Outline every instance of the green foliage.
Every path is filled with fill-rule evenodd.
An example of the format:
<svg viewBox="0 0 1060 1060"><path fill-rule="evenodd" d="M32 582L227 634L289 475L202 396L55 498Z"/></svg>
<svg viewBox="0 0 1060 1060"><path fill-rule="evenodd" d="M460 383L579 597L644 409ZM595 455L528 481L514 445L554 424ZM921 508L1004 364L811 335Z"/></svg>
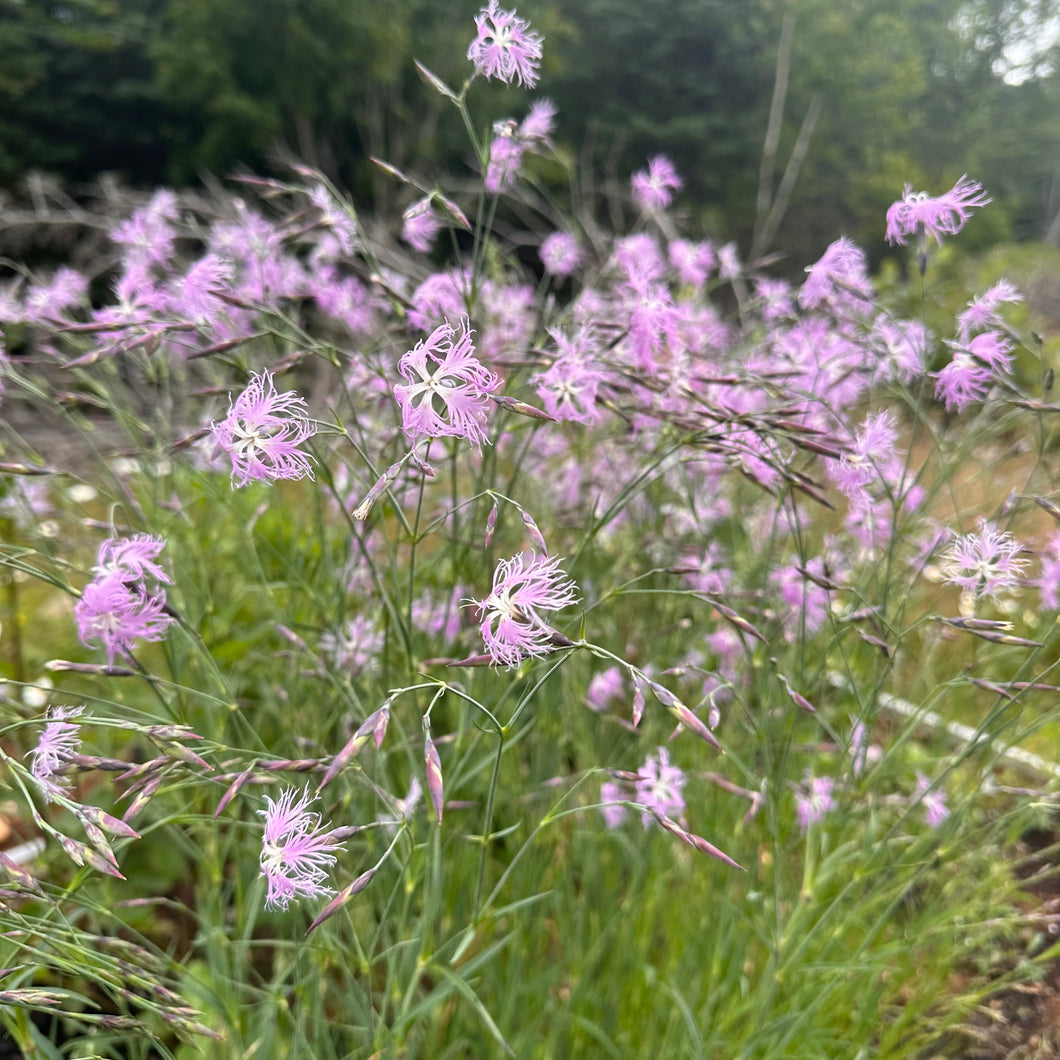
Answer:
<svg viewBox="0 0 1060 1060"><path fill-rule="evenodd" d="M869 246L880 245L879 217L907 181L936 190L967 171L983 182L1007 211L1000 237L1039 238L1058 213L1049 197L1059 138L1054 121L1060 82L1052 52L1032 45L1040 0L990 4L951 0L866 0L844 5L818 0L793 5L774 0L672 0L664 10L629 0L586 0L567 6L543 1L522 6L547 39L541 91L559 103L561 138L623 189L630 172L659 150L672 155L687 185L684 201L714 235L746 244L764 220L757 205L762 155L785 17L794 16L777 156L763 177L769 194L775 194L807 115L812 118L807 158L794 167L791 200L767 249L783 249L794 261L814 259L838 230ZM136 182L189 182L205 172L268 168L278 152L323 169L388 211L391 187L366 162L372 154L432 181L442 173L467 173L466 148L440 116L440 101L413 75L412 57L458 87L470 72L464 56L477 0L441 5L425 0L259 0L80 0L57 7L3 0L0 10L0 45L6 58L0 78L0 184L12 184L29 168L44 168L82 179L108 168ZM514 115L511 93L493 86L484 93L487 119ZM1021 84L1002 81L1015 44L1035 60Z"/></svg>

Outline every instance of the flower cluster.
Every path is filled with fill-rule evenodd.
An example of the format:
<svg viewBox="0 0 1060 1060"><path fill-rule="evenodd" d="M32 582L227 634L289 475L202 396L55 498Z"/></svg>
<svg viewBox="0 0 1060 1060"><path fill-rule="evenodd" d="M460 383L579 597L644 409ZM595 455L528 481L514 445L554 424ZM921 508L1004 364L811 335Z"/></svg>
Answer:
<svg viewBox="0 0 1060 1060"><path fill-rule="evenodd" d="M173 619L165 613L166 597L163 586L171 581L155 560L166 544L162 538L142 534L128 539L109 539L100 546L93 579L85 588L74 610L81 640L88 647L100 642L107 653L109 665L113 665L117 654L130 654L136 640L157 641L162 639Z"/></svg>
<svg viewBox="0 0 1060 1060"><path fill-rule="evenodd" d="M514 667L526 657L547 655L552 648L554 632L541 616L539 610L558 610L577 601L575 586L560 567L558 558L549 558L523 553L499 562L494 573L492 592L483 600L474 602L481 612L480 630L488 653L495 665Z"/></svg>
<svg viewBox="0 0 1060 1060"><path fill-rule="evenodd" d="M341 844L333 832L322 827L319 814L308 810L315 800L306 788L297 799L295 788L287 788L275 801L266 795L267 809L258 812L265 818L260 859L261 875L267 881L266 907L287 908L291 900L301 897L314 898L332 894L333 890L325 885L327 870L336 860L334 851L341 849Z"/></svg>
<svg viewBox="0 0 1060 1060"><path fill-rule="evenodd" d="M402 412L404 434L414 443L422 439L447 436L461 437L478 446L487 441L486 428L490 394L498 388L500 380L477 360L467 319L458 328L446 321L401 358L398 369L409 385L398 384L392 389Z"/></svg>
<svg viewBox="0 0 1060 1060"><path fill-rule="evenodd" d="M230 406L227 417L210 425L214 440L230 455L232 462L231 479L236 488L253 481L284 479L298 479L313 475L309 457L297 447L316 432L308 417L308 409L303 399L294 391L278 394L270 371L252 375L249 385Z"/></svg>

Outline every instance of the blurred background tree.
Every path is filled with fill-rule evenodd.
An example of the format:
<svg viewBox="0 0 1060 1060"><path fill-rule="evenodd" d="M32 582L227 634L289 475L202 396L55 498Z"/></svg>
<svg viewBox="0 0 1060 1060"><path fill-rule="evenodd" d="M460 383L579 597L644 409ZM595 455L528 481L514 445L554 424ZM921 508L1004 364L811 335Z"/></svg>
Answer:
<svg viewBox="0 0 1060 1060"><path fill-rule="evenodd" d="M907 182L939 192L964 171L985 183L999 206L968 237L982 240L1047 238L1060 244L1060 27L1051 0L627 0L524 0L516 6L547 39L540 89L560 105L559 141L592 172L621 183L654 152L670 153L687 185L680 203L716 238L737 240L744 254L784 249L795 261L811 260L839 230L869 246L880 245L881 212ZM0 186L14 186L29 169L44 169L76 183L108 170L137 185L196 183L205 173L274 169L284 154L321 167L371 207L393 209L394 186L366 162L374 154L429 178L471 176L462 128L414 74L415 57L458 88L470 70L464 58L479 0L100 0L0 0ZM476 113L482 122L526 113L525 94L492 84L476 90Z"/></svg>

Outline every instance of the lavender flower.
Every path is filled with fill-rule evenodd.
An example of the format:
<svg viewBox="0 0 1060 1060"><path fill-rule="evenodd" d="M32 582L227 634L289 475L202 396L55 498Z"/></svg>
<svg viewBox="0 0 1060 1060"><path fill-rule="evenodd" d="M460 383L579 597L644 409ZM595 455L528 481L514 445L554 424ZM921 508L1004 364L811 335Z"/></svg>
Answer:
<svg viewBox="0 0 1060 1060"><path fill-rule="evenodd" d="M580 262L581 254L577 241L570 233L556 231L552 233L543 240L539 252L540 258L546 272L553 276L564 277L573 274Z"/></svg>
<svg viewBox="0 0 1060 1060"><path fill-rule="evenodd" d="M419 253L428 253L442 225L432 208L431 201L428 197L419 200L407 209L403 215L402 239Z"/></svg>
<svg viewBox="0 0 1060 1060"><path fill-rule="evenodd" d="M106 650L109 664L113 665L117 654L131 654L135 640L158 641L163 639L173 619L164 613L166 602L165 592L160 587L156 593L149 593L143 583L133 586L127 583L125 572L118 570L96 578L86 586L74 610L80 638L86 646L92 646L98 641Z"/></svg>
<svg viewBox="0 0 1060 1060"><path fill-rule="evenodd" d="M617 666L613 666L602 672L594 675L589 684L586 695L586 702L590 709L599 712L606 710L611 700L618 698L624 693L625 687L622 672Z"/></svg>
<svg viewBox="0 0 1060 1060"><path fill-rule="evenodd" d="M999 304L1023 301L1023 295L1007 280L1003 279L968 304L968 308L958 317L958 335L965 340L972 332L996 326L1003 323L997 311Z"/></svg>
<svg viewBox="0 0 1060 1060"><path fill-rule="evenodd" d="M984 399L993 383L993 378L988 370L968 353L962 350L957 350L949 364L936 373L932 373L936 380L936 398L945 402L947 411L961 410L973 402Z"/></svg>
<svg viewBox="0 0 1060 1060"><path fill-rule="evenodd" d="M336 668L347 671L352 675L373 671L378 665L378 654L384 645L384 635L367 616L362 615L351 619L338 633L326 632L320 637L320 647Z"/></svg>
<svg viewBox="0 0 1060 1060"><path fill-rule="evenodd" d="M649 160L648 169L635 172L631 179L631 190L634 203L643 209L651 211L660 211L666 208L672 200L674 192L682 188L682 182L672 162L667 156L660 154Z"/></svg>
<svg viewBox="0 0 1060 1060"><path fill-rule="evenodd" d="M554 630L540 617L539 609L557 610L576 602L576 588L559 566L560 560L522 553L499 562L494 573L492 592L483 601L474 601L482 614L480 628L487 650L494 664L513 667L525 658L549 654Z"/></svg>
<svg viewBox="0 0 1060 1060"><path fill-rule="evenodd" d="M489 159L484 182L487 191L494 194L514 185L526 150L526 145L518 135L518 129L514 121L509 120L496 123L494 127L494 137L491 143Z"/></svg>
<svg viewBox="0 0 1060 1060"><path fill-rule="evenodd" d="M159 189L146 206L134 212L128 219L117 226L110 235L114 242L126 247L124 258L127 266L165 266L171 259L176 236L172 223L178 219L179 211L177 199L173 192L167 189Z"/></svg>
<svg viewBox="0 0 1060 1060"><path fill-rule="evenodd" d="M932 782L926 775L918 771L915 798L920 799L924 809L926 821L930 827L936 828L948 817L950 812L947 806L945 792L939 789L932 791Z"/></svg>
<svg viewBox="0 0 1060 1060"><path fill-rule="evenodd" d="M627 799L627 793L621 785L613 781L603 781L600 789L601 811L607 828L612 829L621 825L627 814L626 808L619 804Z"/></svg>
<svg viewBox="0 0 1060 1060"><path fill-rule="evenodd" d="M315 898L335 893L325 884L328 869L336 860L334 851L342 848L332 831L322 828L318 814L308 810L315 799L306 788L297 799L295 788L288 788L274 801L266 795L267 809L259 812L265 819L260 859L261 875L267 880L266 908L278 907L286 910L291 900L302 897Z"/></svg>
<svg viewBox="0 0 1060 1060"><path fill-rule="evenodd" d="M960 231L970 214L971 209L984 206L991 201L984 193L981 185L964 175L951 190L938 197L929 197L925 192L913 192L911 185L906 184L901 199L892 204L886 215L886 239L893 244L905 244L911 235L919 240L931 235L941 245L942 234L953 235Z"/></svg>
<svg viewBox="0 0 1060 1060"><path fill-rule="evenodd" d="M668 255L671 266L677 271L680 282L697 288L702 287L711 271L718 263L713 248L709 242L693 242L683 239L675 239L668 244Z"/></svg>
<svg viewBox="0 0 1060 1060"><path fill-rule="evenodd" d="M484 181L486 190L493 194L514 185L520 171L524 154L529 150L537 150L544 144L548 144L554 121L556 110L555 104L550 100L542 99L535 102L521 125L510 119L493 124L494 138L491 143L490 154Z"/></svg>
<svg viewBox="0 0 1060 1060"><path fill-rule="evenodd" d="M857 311L864 312L870 308L873 290L868 274L868 265L866 255L855 243L845 237L841 237L829 246L819 261L806 269L808 277L799 293L799 304L804 308L814 308L824 303L832 303Z"/></svg>
<svg viewBox="0 0 1060 1060"><path fill-rule="evenodd" d="M1050 611L1060 607L1060 530L1051 535L1040 552L1040 574L1032 583L1039 591L1042 606Z"/></svg>
<svg viewBox="0 0 1060 1060"><path fill-rule="evenodd" d="M635 784L635 800L648 810L673 819L684 811L686 805L682 794L686 779L684 772L671 762L666 747L659 747L654 755L649 755L644 764L638 772L638 778ZM642 817L643 827L648 828L655 820L652 812L643 812Z"/></svg>
<svg viewBox="0 0 1060 1060"><path fill-rule="evenodd" d="M249 385L230 406L226 419L211 424L212 434L219 445L230 454L233 466L231 476L234 486L241 487L252 481L313 477L309 458L297 447L315 433L305 401L292 390L278 395L270 371L252 375Z"/></svg>
<svg viewBox="0 0 1060 1060"><path fill-rule="evenodd" d="M957 537L945 554L942 572L944 580L958 586L962 593L962 610L973 609L975 601L985 596L996 599L998 595L1017 587L1026 563L1024 559L1018 558L1023 551L1023 545L1009 533L1000 531L990 522L984 521L977 532Z"/></svg>
<svg viewBox="0 0 1060 1060"><path fill-rule="evenodd" d="M816 777L809 779L809 792L797 791L796 796L796 813L802 832L807 831L811 825L820 821L835 805L832 795L835 781L829 777Z"/></svg>
<svg viewBox="0 0 1060 1060"><path fill-rule="evenodd" d="M150 577L161 583L170 584L171 580L162 568L154 561L165 546L164 538L139 533L131 538L110 538L103 542L97 554L97 565L92 569L99 578L118 573L124 583L133 582Z"/></svg>
<svg viewBox="0 0 1060 1060"><path fill-rule="evenodd" d="M491 0L476 17L477 35L468 48L467 57L475 66L475 72L489 79L496 78L508 84L515 82L528 88L533 88L537 81L542 49L542 36L530 30L528 21L518 18L515 11L501 9L496 0Z"/></svg>
<svg viewBox="0 0 1060 1060"><path fill-rule="evenodd" d="M46 723L35 748L32 752L31 774L41 790L46 802L51 802L58 789L67 785L59 775L60 767L77 751L79 744L79 726L67 719L79 716L83 711L84 707L50 707L46 715Z"/></svg>
<svg viewBox="0 0 1060 1060"><path fill-rule="evenodd" d="M588 424L596 422L600 417L596 404L598 387L604 382L605 376L589 359L586 348L587 336L584 332L570 339L556 331L551 333L560 350L561 356L544 372L534 377L532 381L548 413L558 420L566 420Z"/></svg>
<svg viewBox="0 0 1060 1060"><path fill-rule="evenodd" d="M479 446L488 440L485 431L489 406L488 397L501 382L476 359L468 322L465 318L458 329L446 321L401 358L398 369L409 385L394 385L394 394L402 413L403 428L410 441L443 436L462 437Z"/></svg>

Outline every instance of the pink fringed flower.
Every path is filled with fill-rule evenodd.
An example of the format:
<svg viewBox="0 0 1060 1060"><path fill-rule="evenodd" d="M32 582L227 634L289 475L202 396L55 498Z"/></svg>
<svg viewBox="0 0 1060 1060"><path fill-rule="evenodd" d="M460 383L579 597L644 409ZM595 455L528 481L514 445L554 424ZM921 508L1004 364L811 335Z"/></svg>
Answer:
<svg viewBox="0 0 1060 1060"><path fill-rule="evenodd" d="M491 0L476 17L477 35L468 48L467 57L474 65L477 73L489 79L495 78L510 84L514 82L531 89L537 82L542 50L542 36L530 30L528 21L517 16L515 11L501 9L496 0Z"/></svg>
<svg viewBox="0 0 1060 1060"><path fill-rule="evenodd" d="M93 570L98 579L113 574L119 574L122 582L135 582L149 577L161 583L170 584L171 580L161 566L154 561L165 546L164 538L139 533L131 538L111 538L103 542L97 554L97 563Z"/></svg>
<svg viewBox="0 0 1060 1060"><path fill-rule="evenodd" d="M327 871L336 861L334 852L342 847L333 832L322 828L319 815L307 809L315 800L306 788L296 800L296 789L288 788L274 801L266 795L267 809L259 812L265 819L260 859L261 875L267 882L266 906L287 909L290 901L301 897L316 898L332 894L334 890L326 886Z"/></svg>
<svg viewBox="0 0 1060 1060"><path fill-rule="evenodd" d="M84 707L50 707L46 715L46 723L35 748L32 752L31 774L43 793L45 801L51 802L57 790L65 785L59 774L60 767L77 751L79 744L79 724L67 720L81 715Z"/></svg>
<svg viewBox="0 0 1060 1060"><path fill-rule="evenodd" d="M648 170L636 171L631 178L632 197L637 206L647 210L664 210L673 199L673 193L682 187L682 182L671 160L660 153L649 160Z"/></svg>
<svg viewBox="0 0 1060 1060"><path fill-rule="evenodd" d="M577 241L573 235L565 232L553 232L543 240L539 252L541 260L546 272L553 276L564 277L571 275L580 264L581 254Z"/></svg>
<svg viewBox="0 0 1060 1060"><path fill-rule="evenodd" d="M836 782L831 777L815 777L809 779L808 791L796 791L796 814L801 830L805 833L812 824L818 823L835 805L832 793Z"/></svg>
<svg viewBox="0 0 1060 1060"><path fill-rule="evenodd" d="M527 657L547 655L552 647L553 630L540 615L539 610L557 610L574 603L577 598L574 584L559 566L560 560L522 553L499 562L495 570L491 595L481 601L474 601L483 616L479 628L494 664L513 667Z"/></svg>
<svg viewBox="0 0 1060 1060"><path fill-rule="evenodd" d="M933 782L924 774L918 770L916 788L914 798L920 799L923 807L927 824L933 828L937 828L949 816L950 812L947 805L945 791L933 787Z"/></svg>
<svg viewBox="0 0 1060 1060"><path fill-rule="evenodd" d="M150 593L142 583L134 586L127 583L125 573L116 571L91 581L85 588L74 610L80 638L87 647L99 642L107 652L108 662L112 666L118 654L130 654L136 640L157 641L163 639L173 619L164 613L166 602L165 592L160 587L156 593Z"/></svg>
<svg viewBox="0 0 1060 1060"><path fill-rule="evenodd" d="M542 145L549 145L556 112L555 104L550 100L542 99L535 102L520 125L510 118L494 124L490 153L484 183L487 190L494 194L514 185L521 169L524 155L528 151L538 151Z"/></svg>
<svg viewBox="0 0 1060 1060"><path fill-rule="evenodd" d="M974 336L962 345L954 343L955 351L951 362L937 373L933 373L936 379L936 397L945 401L947 410L955 409L960 410L972 402L984 398L999 374L1009 373L1012 366L1012 344L1001 332L989 331Z"/></svg>
<svg viewBox="0 0 1060 1060"><path fill-rule="evenodd" d="M944 580L958 586L962 592L962 607L974 605L974 601L986 596L993 598L1018 586L1027 561L1019 557L1024 550L1022 543L1006 532L1000 531L992 523L984 521L977 532L957 537L946 552L942 572Z"/></svg>
<svg viewBox="0 0 1060 1060"><path fill-rule="evenodd" d="M394 394L402 412L403 428L410 441L443 436L462 437L479 446L488 440L485 431L490 402L488 396L501 385L498 377L486 369L476 358L468 322L465 318L458 329L447 321L435 328L429 336L401 358L398 369L409 385L394 385Z"/></svg>
<svg viewBox="0 0 1060 1060"><path fill-rule="evenodd" d="M886 239L893 244L906 244L910 235L919 238L931 235L941 245L942 234L951 235L958 233L970 215L971 209L984 206L991 201L985 194L981 185L964 175L951 190L938 197L929 197L925 192L913 192L911 184L905 185L903 196L888 209L886 217Z"/></svg>
<svg viewBox="0 0 1060 1060"><path fill-rule="evenodd" d="M997 311L1000 304L1023 301L1023 295L1007 280L1003 279L968 304L968 308L958 317L958 336L965 341L972 333L1002 324L1001 318Z"/></svg>
<svg viewBox="0 0 1060 1060"><path fill-rule="evenodd" d="M675 239L668 244L668 255L671 266L675 269L681 283L699 288L703 286L710 272L718 263L712 246L707 242L694 242L683 239Z"/></svg>
<svg viewBox="0 0 1060 1060"><path fill-rule="evenodd" d="M308 409L303 399L294 392L277 393L271 373L267 371L252 376L249 385L230 406L228 414L224 420L212 424L211 430L216 441L232 457L232 484L241 487L252 481L313 477L309 457L297 447L316 432L308 417Z"/></svg>
<svg viewBox="0 0 1060 1060"><path fill-rule="evenodd" d="M430 197L419 200L406 210L403 217L402 239L418 252L428 253L442 225L432 208Z"/></svg>
<svg viewBox="0 0 1060 1060"><path fill-rule="evenodd" d="M873 290L868 274L868 263L864 252L852 241L844 236L829 245L819 261L806 269L808 276L799 293L799 303L804 308L814 308L824 303L830 303L840 308L848 307L863 312L870 308Z"/></svg>
<svg viewBox="0 0 1060 1060"><path fill-rule="evenodd" d="M665 747L659 747L654 755L649 755L638 773L638 778L635 784L635 800L648 809L666 817L675 818L684 811L686 803L682 795L686 780L683 770L670 762L669 753ZM652 812L644 812L642 816L642 823L646 829L656 822Z"/></svg>
<svg viewBox="0 0 1060 1060"><path fill-rule="evenodd" d="M172 581L155 560L165 545L164 538L141 534L130 538L112 538L103 542L99 549L93 579L85 588L74 609L80 638L87 647L99 642L106 650L110 666L119 654L130 654L136 640L157 641L163 639L173 618L165 613L166 597L163 585Z"/></svg>

